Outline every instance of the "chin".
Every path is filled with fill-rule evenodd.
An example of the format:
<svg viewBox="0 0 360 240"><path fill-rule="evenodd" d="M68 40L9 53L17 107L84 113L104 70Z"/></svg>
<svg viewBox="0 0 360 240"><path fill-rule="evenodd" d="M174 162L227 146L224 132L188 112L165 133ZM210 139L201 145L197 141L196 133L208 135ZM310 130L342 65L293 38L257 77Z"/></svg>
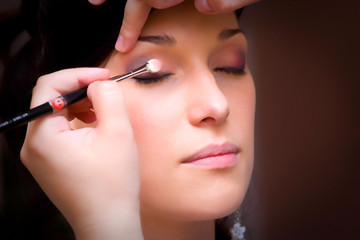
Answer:
<svg viewBox="0 0 360 240"><path fill-rule="evenodd" d="M205 219L215 219L224 217L229 215L238 209L242 203L244 199L247 192L250 177L243 172L242 174L237 173L235 178L234 174L228 178L214 178L210 185L208 183L208 187L204 189L197 194L193 193L194 201L196 196L198 200L197 211L202 211L202 214Z"/></svg>
<svg viewBox="0 0 360 240"><path fill-rule="evenodd" d="M208 200L208 204L203 204L207 207L205 208L203 213L204 219L213 219L222 218L227 216L231 214L239 208L242 203L246 193L245 189L244 191L242 191L236 190L229 193L224 193L219 196L213 198Z"/></svg>
<svg viewBox="0 0 360 240"><path fill-rule="evenodd" d="M227 187L228 191L224 191L224 188L220 191L204 194L204 192L198 192L198 194L192 193L190 198L174 199L167 199L168 201L160 203L157 201L141 201L141 211L147 215L155 216L184 221L202 221L213 220L228 216L239 208L244 198L246 191L246 187L237 185L236 189ZM190 196L187 192L185 195Z"/></svg>
<svg viewBox="0 0 360 240"><path fill-rule="evenodd" d="M183 206L183 213L179 212L178 214L181 214L184 220L195 221L212 220L225 217L231 214L239 208L242 203L245 196L247 187L237 185L236 189L227 188L228 191L220 190L216 193L208 194L205 196L197 196L199 197L194 196L192 203L187 205Z"/></svg>

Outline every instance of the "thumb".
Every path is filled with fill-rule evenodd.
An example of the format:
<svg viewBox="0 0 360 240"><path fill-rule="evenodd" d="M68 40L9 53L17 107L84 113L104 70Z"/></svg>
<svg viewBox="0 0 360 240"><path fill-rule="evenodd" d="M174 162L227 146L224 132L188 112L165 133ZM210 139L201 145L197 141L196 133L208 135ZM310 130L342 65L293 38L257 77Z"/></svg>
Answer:
<svg viewBox="0 0 360 240"><path fill-rule="evenodd" d="M103 4L106 0L88 0L91 4L95 5L99 5Z"/></svg>
<svg viewBox="0 0 360 240"><path fill-rule="evenodd" d="M128 138L132 136L132 131L130 123L128 119L125 103L121 87L118 83L110 81L106 81L102 82L95 82L90 85L88 89L88 96L93 106L97 121L97 129L101 135L109 137L122 138Z"/></svg>
<svg viewBox="0 0 360 240"><path fill-rule="evenodd" d="M261 0L237 0L233 1L217 0L195 0L195 6L200 12L210 14L215 14L230 12L235 10L246 6L256 2L259 2Z"/></svg>
<svg viewBox="0 0 360 240"><path fill-rule="evenodd" d="M124 16L122 24L118 38L115 45L116 50L122 52L126 52L131 50L135 45L137 40L151 10L151 6L144 1L140 0L130 0L126 2L124 12Z"/></svg>

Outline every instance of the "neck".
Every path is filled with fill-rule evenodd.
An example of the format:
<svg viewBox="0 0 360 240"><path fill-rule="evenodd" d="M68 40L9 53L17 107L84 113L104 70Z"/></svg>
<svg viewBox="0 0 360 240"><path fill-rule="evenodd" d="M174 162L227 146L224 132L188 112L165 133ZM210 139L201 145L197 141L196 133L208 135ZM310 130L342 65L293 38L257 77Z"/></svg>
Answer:
<svg viewBox="0 0 360 240"><path fill-rule="evenodd" d="M141 218L142 230L145 240L166 240L170 239L175 240L215 240L215 224L214 220L204 221L184 221L176 220L168 218L164 218L157 216L146 216L146 214L141 214Z"/></svg>

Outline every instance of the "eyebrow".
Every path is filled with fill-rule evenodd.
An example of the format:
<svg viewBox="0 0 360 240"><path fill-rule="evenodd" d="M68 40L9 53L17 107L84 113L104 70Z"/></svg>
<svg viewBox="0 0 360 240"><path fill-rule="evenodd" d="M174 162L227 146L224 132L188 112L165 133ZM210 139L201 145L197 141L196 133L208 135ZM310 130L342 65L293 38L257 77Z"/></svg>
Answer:
<svg viewBox="0 0 360 240"><path fill-rule="evenodd" d="M166 46L173 46L177 43L176 39L172 36L166 34L164 35L155 35L143 36L139 36L138 41L140 41L152 43L157 45ZM220 41L224 41L239 33L243 33L243 31L239 29L224 29L219 33L217 38L219 42Z"/></svg>
<svg viewBox="0 0 360 240"><path fill-rule="evenodd" d="M227 40L233 36L240 33L243 33L243 31L237 28L235 29L225 29L221 31L218 35L218 39L219 41L223 41Z"/></svg>
<svg viewBox="0 0 360 240"><path fill-rule="evenodd" d="M159 45L168 46L172 46L176 44L176 39L173 37L165 34L165 35L147 36L140 36L138 39L138 41L141 41L153 43Z"/></svg>

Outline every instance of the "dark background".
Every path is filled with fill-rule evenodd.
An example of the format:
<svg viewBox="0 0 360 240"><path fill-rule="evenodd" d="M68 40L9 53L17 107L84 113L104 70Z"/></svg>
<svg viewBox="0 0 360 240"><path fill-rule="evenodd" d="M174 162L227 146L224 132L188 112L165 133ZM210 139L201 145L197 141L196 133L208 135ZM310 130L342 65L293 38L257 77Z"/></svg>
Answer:
<svg viewBox="0 0 360 240"><path fill-rule="evenodd" d="M240 19L248 39L249 51L249 64L254 77L257 90L256 138L255 143L256 160L253 185L256 190L249 207L247 239L263 240L302 239L360 239L360 182L359 178L360 166L360 67L360 3L356 0L297 0L266 0L245 9ZM7 147L0 135L0 211L2 220L19 216L25 201L19 188L18 175L8 156ZM19 0L0 0L0 74L4 73L4 64L8 59L22 44L27 35L16 31L16 16L19 10ZM15 41L9 41L14 34L18 36Z"/></svg>

